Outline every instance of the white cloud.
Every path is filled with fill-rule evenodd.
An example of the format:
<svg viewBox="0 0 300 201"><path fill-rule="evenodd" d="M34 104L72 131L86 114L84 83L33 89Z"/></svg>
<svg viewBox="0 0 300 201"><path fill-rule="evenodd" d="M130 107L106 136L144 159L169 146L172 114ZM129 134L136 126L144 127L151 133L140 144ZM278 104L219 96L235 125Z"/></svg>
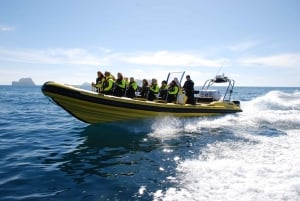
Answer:
<svg viewBox="0 0 300 201"><path fill-rule="evenodd" d="M114 62L133 65L169 66L180 67L195 67L199 66L206 67L217 67L224 66L224 64L229 63L228 59L221 58L215 59L208 59L203 57L203 56L191 53L175 52L164 51L148 52L126 53L115 53L107 49L102 49L97 53L91 52L85 49L76 48L70 49L65 49L58 48L54 49L39 50L31 49L18 49L14 50L10 49L0 49L0 60L4 61L24 63L53 64L73 64L96 65L100 65L108 66Z"/></svg>
<svg viewBox="0 0 300 201"><path fill-rule="evenodd" d="M11 31L15 30L15 27L13 26L0 25L0 31L5 32Z"/></svg>
<svg viewBox="0 0 300 201"><path fill-rule="evenodd" d="M256 72L249 72L245 73L243 66L274 68L282 68L284 72L287 67L286 75L293 78L293 82L300 76L296 73L300 63L300 53L287 53L264 56L260 56L224 58L216 56L207 57L200 53L196 52L157 51L139 52L114 52L110 50L94 48L93 50L78 48L65 49L61 48L39 50L37 49L6 49L0 47L0 69L3 75L0 82L7 84L21 76L32 76L39 84L48 79L70 83L81 83L84 81L93 81L97 70L108 70L115 74L118 72L122 72L124 76L128 77L132 76L137 79L148 78L146 79L156 78L160 81L166 79L168 72L186 71L186 73L190 74L196 85L201 86L206 79L214 77L216 73L221 66L227 68L217 73L223 73L232 78L238 80L238 84L253 85L253 79L247 80L251 73L257 77ZM260 85L276 85L271 80L276 80L277 85L279 79L273 79L275 75L274 73L268 81L265 77L262 81L254 82ZM282 86L290 85L294 87L297 83L288 83L283 77ZM10 66L18 66L19 69L25 67L26 71L10 68ZM51 68L50 73L41 73L47 68ZM10 72L18 72L16 73L8 73ZM73 66L70 72L70 67Z"/></svg>
<svg viewBox="0 0 300 201"><path fill-rule="evenodd" d="M242 52L253 48L257 46L258 44L259 46L259 42L255 41L246 41L244 42L243 42L229 46L228 48L230 51L237 52Z"/></svg>
<svg viewBox="0 0 300 201"><path fill-rule="evenodd" d="M98 47L97 49L104 53L110 53L113 51L111 49L103 47Z"/></svg>
<svg viewBox="0 0 300 201"><path fill-rule="evenodd" d="M300 53L289 53L291 54L286 53L288 54L281 54L266 56L262 57L256 56L251 57L243 58L238 59L237 62L243 65L252 66L259 66L278 67L294 67L296 68L300 66Z"/></svg>
<svg viewBox="0 0 300 201"><path fill-rule="evenodd" d="M109 65L109 59L105 57L98 56L91 53L87 50L78 48L70 49L64 49L58 48L56 49L37 50L33 49L18 49L14 50L6 49L0 49L0 60L4 61L24 63L47 64L74 64L93 65L97 65L102 64Z"/></svg>
<svg viewBox="0 0 300 201"><path fill-rule="evenodd" d="M158 52L148 52L136 53L134 56L130 55L123 55L121 59L123 61L129 63L141 65L147 65L168 66L199 66L214 67L218 67L229 61L226 59L207 59L200 55L178 52L160 51L156 51Z"/></svg>
<svg viewBox="0 0 300 201"><path fill-rule="evenodd" d="M161 66L182 68L191 67L214 67L218 68L221 66L232 66L231 62L239 65L250 66L285 67L299 67L300 61L300 53L286 53L267 56L256 56L228 59L230 58L219 58L221 57L210 59L206 58L202 55L196 53L163 51L126 53L115 53L107 49L102 49L97 52L92 52L88 50L79 48L65 49L60 48L40 50L34 49L10 49L0 48L0 61L41 64L66 64L87 65L96 66L100 65L105 66L110 66L114 64L142 66L161 67Z"/></svg>

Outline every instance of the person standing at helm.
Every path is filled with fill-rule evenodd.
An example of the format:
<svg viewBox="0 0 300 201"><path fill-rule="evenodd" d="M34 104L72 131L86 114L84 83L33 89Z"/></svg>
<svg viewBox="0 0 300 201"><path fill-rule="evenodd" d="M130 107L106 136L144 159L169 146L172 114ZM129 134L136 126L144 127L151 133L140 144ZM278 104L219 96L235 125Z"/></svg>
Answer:
<svg viewBox="0 0 300 201"><path fill-rule="evenodd" d="M186 78L186 80L183 86L185 93L185 94L187 97L188 98L186 102L188 104L193 104L193 105L195 104L194 93L194 82L191 80L190 75L187 75Z"/></svg>
<svg viewBox="0 0 300 201"><path fill-rule="evenodd" d="M156 79L152 79L152 81L150 87L149 86L148 100L153 101L156 97L156 96L159 92L159 87L157 83L157 80Z"/></svg>
<svg viewBox="0 0 300 201"><path fill-rule="evenodd" d="M101 92L107 95L112 95L114 82L113 78L110 73L111 72L107 72L107 70L104 75L105 75L105 77L103 83L103 90Z"/></svg>

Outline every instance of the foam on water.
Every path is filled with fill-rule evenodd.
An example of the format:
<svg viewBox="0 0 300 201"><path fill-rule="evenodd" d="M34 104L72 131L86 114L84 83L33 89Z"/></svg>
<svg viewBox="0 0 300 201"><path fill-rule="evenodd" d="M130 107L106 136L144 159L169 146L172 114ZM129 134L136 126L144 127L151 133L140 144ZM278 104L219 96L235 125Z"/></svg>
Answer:
<svg viewBox="0 0 300 201"><path fill-rule="evenodd" d="M243 112L235 115L228 115L221 117L205 118L193 119L188 122L175 122L177 126L168 123L167 119L164 120L164 126L157 123L155 128L151 135L155 137L164 139L170 137L172 132L175 138L179 135L175 128L181 128L181 132L193 132L197 135L202 135L202 129L227 129L235 136L245 139L241 140L216 141L199 149L199 153L197 157L185 160L178 163L176 170L176 178L172 178L173 186L166 189L159 189L153 193L155 200L253 200L300 200L300 97L300 93L297 91L293 93L285 93L278 91L272 91L262 96L247 102L242 102ZM166 132L160 130L169 128L173 128L173 130ZM214 135L214 131L209 134ZM166 137L163 133L168 133Z"/></svg>
<svg viewBox="0 0 300 201"><path fill-rule="evenodd" d="M183 122L176 118L170 117L162 117L164 118L159 118L152 124L151 129L152 127L152 131L149 135L149 136L158 138L163 141L166 140L174 138L179 137L184 129L183 124Z"/></svg>

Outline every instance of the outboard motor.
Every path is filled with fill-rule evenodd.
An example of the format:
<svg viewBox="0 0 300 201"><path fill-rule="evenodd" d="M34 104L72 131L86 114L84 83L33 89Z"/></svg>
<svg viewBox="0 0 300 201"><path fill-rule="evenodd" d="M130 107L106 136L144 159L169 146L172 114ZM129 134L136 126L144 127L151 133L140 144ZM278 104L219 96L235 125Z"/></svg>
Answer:
<svg viewBox="0 0 300 201"><path fill-rule="evenodd" d="M240 101L236 100L233 100L235 101L231 101L238 106L240 106Z"/></svg>

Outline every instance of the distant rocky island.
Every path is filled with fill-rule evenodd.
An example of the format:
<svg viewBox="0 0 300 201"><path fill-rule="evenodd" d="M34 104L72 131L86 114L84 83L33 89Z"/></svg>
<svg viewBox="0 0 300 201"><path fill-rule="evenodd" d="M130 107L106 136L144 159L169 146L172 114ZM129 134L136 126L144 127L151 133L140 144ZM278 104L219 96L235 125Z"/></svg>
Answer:
<svg viewBox="0 0 300 201"><path fill-rule="evenodd" d="M35 84L32 79L33 78L22 78L20 79L18 80L20 81L12 81L12 86L35 86Z"/></svg>

